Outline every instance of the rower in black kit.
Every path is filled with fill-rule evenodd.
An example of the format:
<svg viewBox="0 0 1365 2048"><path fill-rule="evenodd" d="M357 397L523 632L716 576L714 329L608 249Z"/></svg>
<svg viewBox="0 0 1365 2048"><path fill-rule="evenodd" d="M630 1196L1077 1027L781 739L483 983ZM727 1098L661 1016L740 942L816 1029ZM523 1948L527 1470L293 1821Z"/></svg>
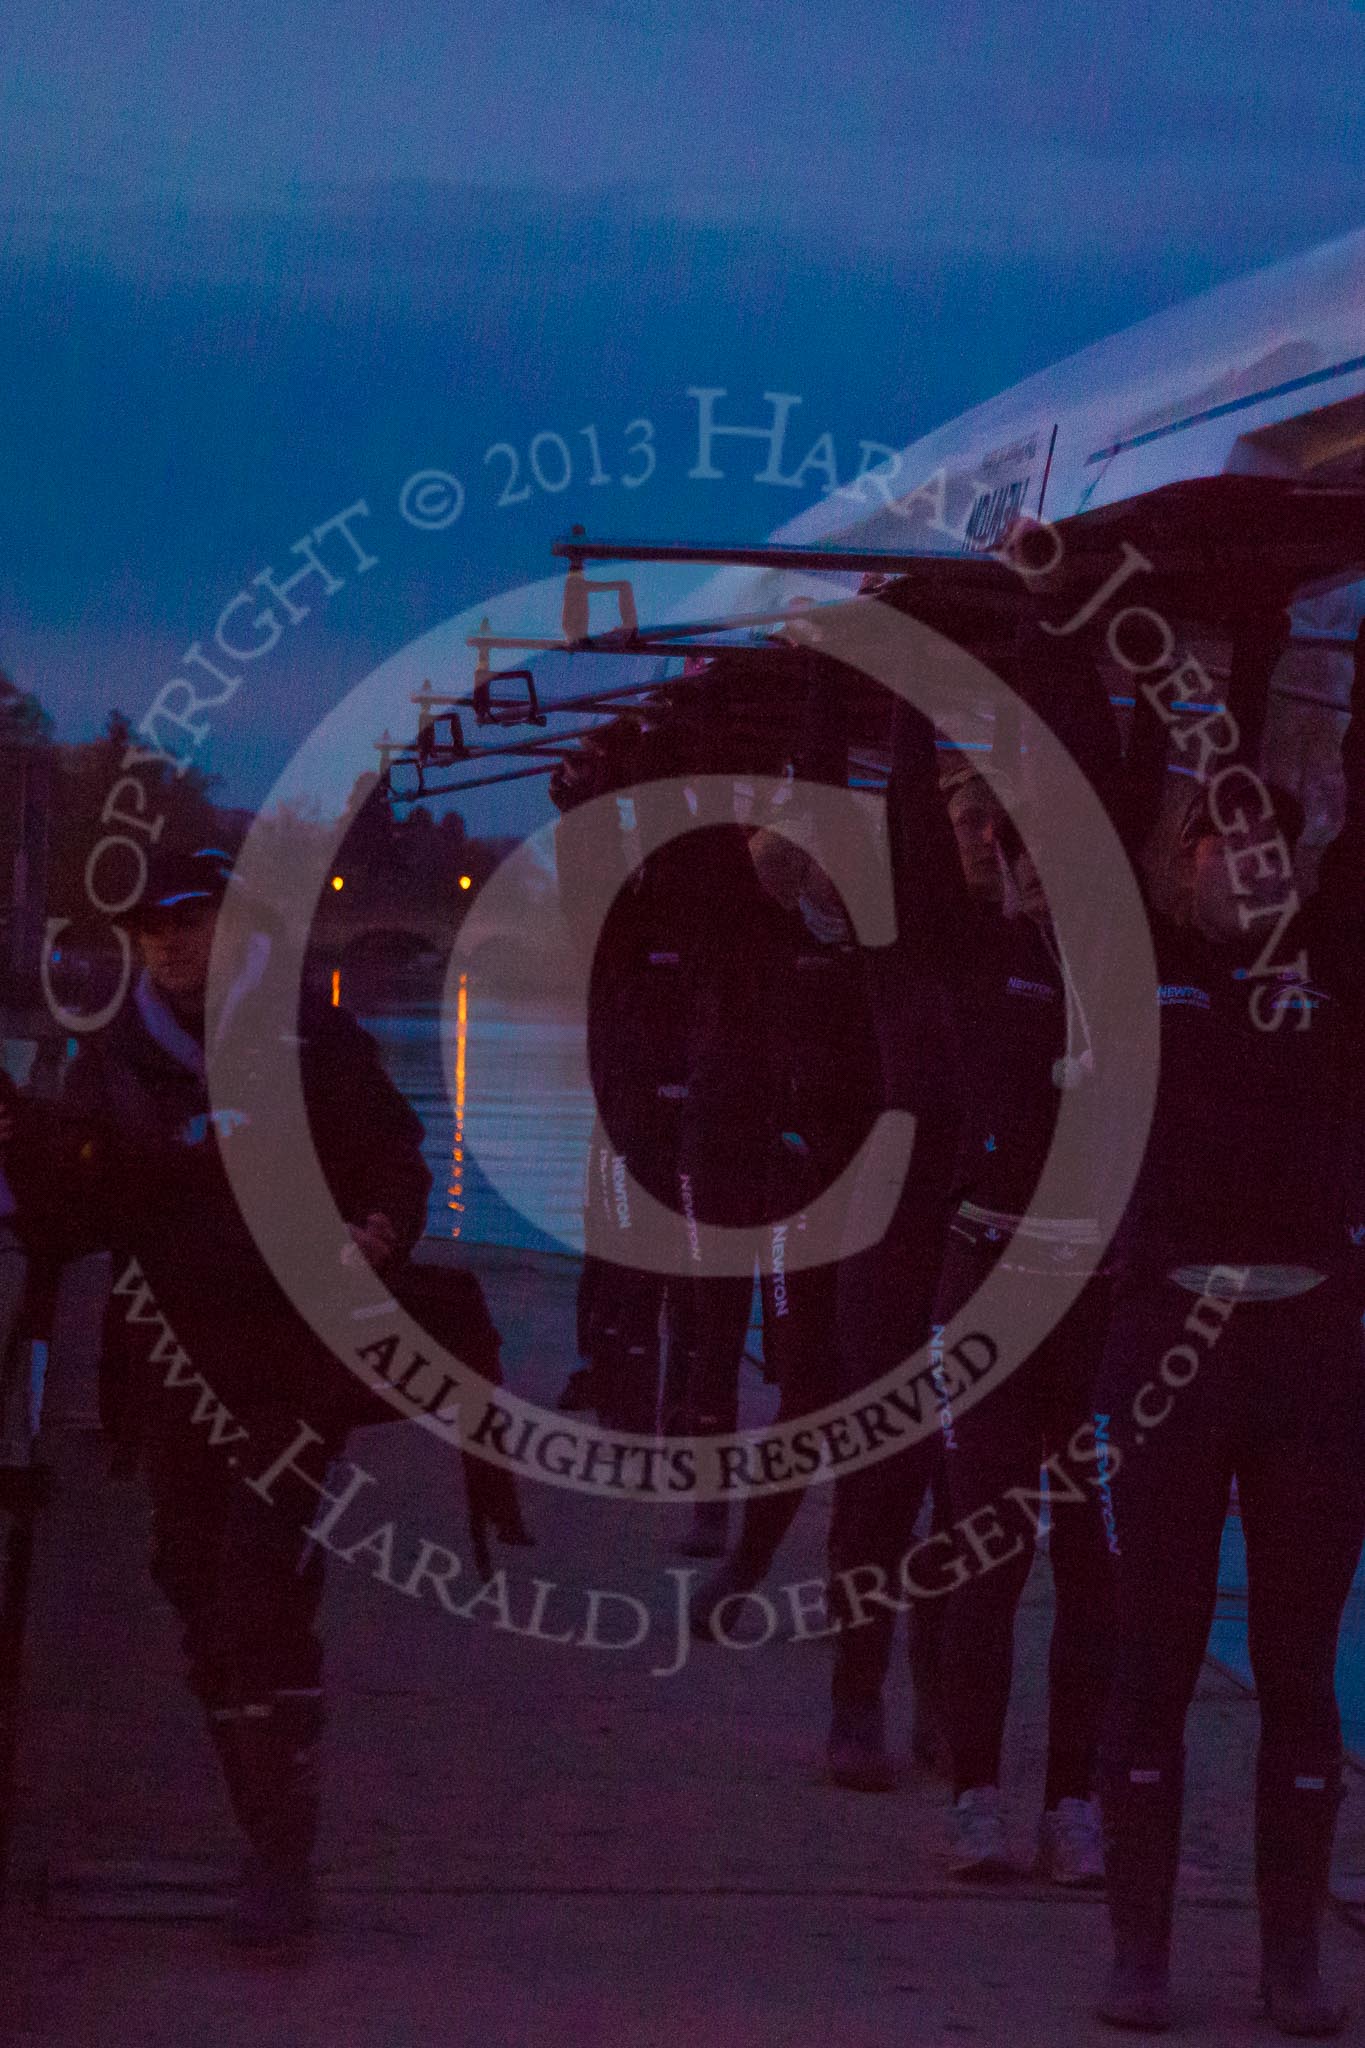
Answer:
<svg viewBox="0 0 1365 2048"><path fill-rule="evenodd" d="M1098 1264L1098 1223L1082 1187L1069 1217L1039 1216L1031 1198L1053 1139L1062 1094L1085 1101L1095 1068L1086 1015L1030 857L1010 820L998 829L1016 914L986 907L974 915L958 1004L965 1077L958 1192L934 1314L939 1330L951 1322L999 1263L1018 1292L1049 1297L1091 1275L1069 1307L1047 1314L1050 1334L1009 1376L960 1414L942 1412L946 1478L953 1519L988 1515L998 1526L998 1563L959 1586L949 1602L943 1678L945 1724L953 1762L952 1869L968 1880L1008 1875L1012 1867L1000 1794L1001 1755L1012 1681L1015 1615L1033 1563L1040 1521L1036 1495L1040 1466L1048 1473L1048 1553L1055 1588L1046 1773L1037 1859L1040 1874L1065 1885L1098 1885L1103 1876L1096 1780L1098 1742L1112 1648L1112 1585L1100 1497L1091 1484L1090 1409L1109 1310L1109 1284ZM1069 1468L1073 1446L1087 1455Z"/></svg>
<svg viewBox="0 0 1365 2048"><path fill-rule="evenodd" d="M682 1221L682 1277L678 1288L686 1332L686 1378L679 1407L689 1435L730 1436L738 1425L740 1377L754 1294L754 1269L726 1274L708 1259L701 1225L750 1232L764 1220L773 1087L772 1048L764 1026L772 927L742 826L726 824L704 828L660 851L677 861L679 894L685 903L683 993L686 1065L674 1207ZM730 1503L723 1499L698 1503L681 1548L686 1556L709 1557L723 1555L729 1538Z"/></svg>
<svg viewBox="0 0 1365 2048"><path fill-rule="evenodd" d="M864 984L875 1046L877 1107L915 1118L914 1154L882 1237L841 1262L837 1282L838 1358L841 1396L870 1385L928 1344L952 1201L963 1105L963 1067L954 1004L955 968L976 913L968 889L983 884L994 827L976 801L960 837L941 795L934 728L921 714L900 703L894 713L886 827L896 913L895 943L864 953ZM830 1538L831 1616L836 1626L826 1767L835 1785L865 1792L891 1791L896 1773L887 1745L883 1697L898 1613L908 1611L917 1729L911 1746L918 1762L929 1762L935 1751L945 1586L931 1590L908 1584L905 1572L920 1515L929 1509L942 1482L941 1434L934 1430L900 1451L837 1480Z"/></svg>
<svg viewBox="0 0 1365 2048"><path fill-rule="evenodd" d="M1358 826L1327 852L1319 894L1292 924L1291 862L1302 819L1296 804L1239 768L1240 781L1193 803L1175 857L1169 915L1156 923L1161 1029L1161 1081L1146 1162L1121 1232L1116 1303L1098 1391L1096 1425L1112 1441L1112 1516L1117 1553L1117 1664L1104 1740L1105 1859L1116 1960L1100 2013L1114 2025L1150 2029L1170 2023L1169 1947L1182 1818L1184 1725L1213 1617L1225 1516L1235 1478L1247 1559L1250 1654L1262 1719L1255 1794L1256 1875L1262 1938L1262 1990L1272 2021L1290 2036L1336 2033L1345 2015L1320 1982L1317 1944L1341 1785L1341 1731L1333 1678L1338 1627L1365 1536L1365 1384L1358 1266L1362 1216L1362 872Z"/></svg>
<svg viewBox="0 0 1365 2048"><path fill-rule="evenodd" d="M757 1001L750 1025L762 1032L764 1070L763 1199L768 1220L761 1283L764 1371L781 1393L775 1421L786 1424L837 1399L839 1389L837 1307L840 1226L837 1214L814 1263L804 1262L811 1247L809 1210L849 1166L867 1135L878 1105L876 1051L867 1009L860 953L838 895L814 859L776 831L755 833L748 850L766 894L763 916L751 935L744 965ZM714 1640L713 1619L725 1603L761 1584L800 1508L805 1488L746 1497L740 1539L726 1562L692 1599L692 1623L699 1640Z"/></svg>

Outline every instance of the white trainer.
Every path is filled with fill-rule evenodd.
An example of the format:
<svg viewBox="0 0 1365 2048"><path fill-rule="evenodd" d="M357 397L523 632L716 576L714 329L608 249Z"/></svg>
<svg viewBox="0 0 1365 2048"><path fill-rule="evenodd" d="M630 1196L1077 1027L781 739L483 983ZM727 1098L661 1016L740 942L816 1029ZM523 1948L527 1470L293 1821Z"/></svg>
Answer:
<svg viewBox="0 0 1365 2048"><path fill-rule="evenodd" d="M989 1880L1013 1875L1013 1866L1009 1857L998 1787L984 1786L965 1790L956 1801L951 1818L950 1870L954 1877L970 1880Z"/></svg>
<svg viewBox="0 0 1365 2048"><path fill-rule="evenodd" d="M1036 1868L1039 1877L1067 1887L1096 1887L1105 1883L1100 1810L1097 1801L1071 1797L1060 1799L1056 1808L1044 1813L1040 1827Z"/></svg>

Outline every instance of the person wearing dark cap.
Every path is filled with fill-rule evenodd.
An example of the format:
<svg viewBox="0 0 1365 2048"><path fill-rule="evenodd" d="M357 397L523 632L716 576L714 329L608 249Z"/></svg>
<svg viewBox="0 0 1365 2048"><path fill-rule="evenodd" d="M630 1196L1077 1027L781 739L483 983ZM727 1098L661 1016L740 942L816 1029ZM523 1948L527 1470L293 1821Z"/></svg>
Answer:
<svg viewBox="0 0 1365 2048"><path fill-rule="evenodd" d="M246 1099L233 1107L209 1099L209 1056L227 1053L233 1075L269 1070L285 1040L295 1042L312 1136L325 1177L350 1231L328 1285L344 1285L344 1260L362 1257L384 1275L398 1268L423 1230L430 1177L421 1155L421 1124L382 1072L374 1044L344 1010L287 994L275 975L269 915L236 887L226 855L209 850L158 859L134 921L144 970L107 1033L83 1046L68 1077L62 1107L80 1203L89 1211L95 1240L134 1260L188 1362L168 1371L162 1349L139 1362L141 1455L154 1507L153 1574L180 1618L191 1687L204 1708L236 1817L250 1844L231 1928L242 1945L271 1946L306 1935L313 1915L311 1863L318 1817L317 1752L323 1724L322 1655L315 1627L322 1591L322 1549L303 1540L318 1504L301 1480L291 1497L287 1476L268 1498L244 1483L218 1438L245 1429L252 1470L266 1470L305 1422L318 1436L318 1470L340 1453L348 1428L366 1416L364 1389L320 1342L275 1282L234 1199L225 1158L231 1146L271 1144ZM216 945L229 948L226 995L208 1008L209 964ZM187 1398L186 1375L209 1392Z"/></svg>
<svg viewBox="0 0 1365 2048"><path fill-rule="evenodd" d="M1149 2031L1170 2025L1169 1949L1183 1810L1184 1728L1215 1609L1222 1533L1234 1479L1247 1555L1250 1654L1261 1716L1255 1800L1255 1863L1261 1933L1261 1989L1272 2023L1291 2037L1335 2034L1345 2013L1321 1985L1318 1948L1341 1780L1341 1729L1333 1681L1337 1635L1365 1535L1365 1379L1359 1282L1365 1004L1360 858L1326 861L1318 896L1298 914L1293 861L1303 817L1293 798L1268 789L1248 767L1231 765L1190 805L1166 879L1167 917L1154 921L1161 1028L1159 1089L1145 1161L1117 1240L1117 1295L1096 1394L1096 1424L1112 1442L1112 1523L1117 1556L1116 1667L1101 1750L1106 1876L1115 1961L1099 2014L1112 2025Z"/></svg>

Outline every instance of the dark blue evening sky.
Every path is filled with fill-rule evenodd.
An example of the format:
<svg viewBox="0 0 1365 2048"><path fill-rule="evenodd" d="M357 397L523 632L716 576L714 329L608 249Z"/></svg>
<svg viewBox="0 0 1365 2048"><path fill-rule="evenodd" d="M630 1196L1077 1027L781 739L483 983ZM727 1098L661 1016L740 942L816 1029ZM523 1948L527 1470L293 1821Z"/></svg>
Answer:
<svg viewBox="0 0 1365 2048"><path fill-rule="evenodd" d="M575 518L608 533L732 537L769 531L810 497L755 487L740 460L724 486L688 482L696 430L689 384L726 386L738 417L760 418L766 389L802 394L796 455L829 428L847 471L861 436L900 443L1046 362L1218 279L1360 225L1365 9L1332 0L1239 4L948 4L816 6L801 0L695 0L686 7L519 0L493 7L224 0L210 13L186 0L11 0L0 28L0 380L7 416L0 495L0 664L49 703L66 735L95 727L113 702L137 712L235 590L309 528L363 495L384 527L381 567L332 600L219 719L211 759L233 797L259 798L315 718L376 661L481 594L546 574L545 541ZM428 464L458 472L470 493L462 521L440 540L405 529L393 508L403 477ZM497 510L507 458L483 456L499 440L525 451L536 432L560 433L574 453L574 482ZM654 421L658 467L638 491L591 485L587 425L596 426L604 470L620 477L628 421Z"/></svg>

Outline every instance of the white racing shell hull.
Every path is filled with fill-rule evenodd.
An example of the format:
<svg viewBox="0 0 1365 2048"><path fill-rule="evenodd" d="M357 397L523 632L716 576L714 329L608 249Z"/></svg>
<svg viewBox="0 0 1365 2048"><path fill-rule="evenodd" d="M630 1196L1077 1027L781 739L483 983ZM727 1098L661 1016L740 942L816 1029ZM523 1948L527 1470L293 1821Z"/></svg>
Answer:
<svg viewBox="0 0 1365 2048"><path fill-rule="evenodd" d="M1019 515L1064 524L1183 485L1237 477L1359 489L1365 506L1365 237L1363 230L1292 261L1224 285L1102 341L960 416L902 451L879 475L835 492L772 535L774 542L956 557L990 554ZM803 595L834 594L830 574L783 570L729 571L708 583L700 615L773 607ZM1365 574L1365 533L1356 574ZM858 578L843 576L836 583L855 588Z"/></svg>

